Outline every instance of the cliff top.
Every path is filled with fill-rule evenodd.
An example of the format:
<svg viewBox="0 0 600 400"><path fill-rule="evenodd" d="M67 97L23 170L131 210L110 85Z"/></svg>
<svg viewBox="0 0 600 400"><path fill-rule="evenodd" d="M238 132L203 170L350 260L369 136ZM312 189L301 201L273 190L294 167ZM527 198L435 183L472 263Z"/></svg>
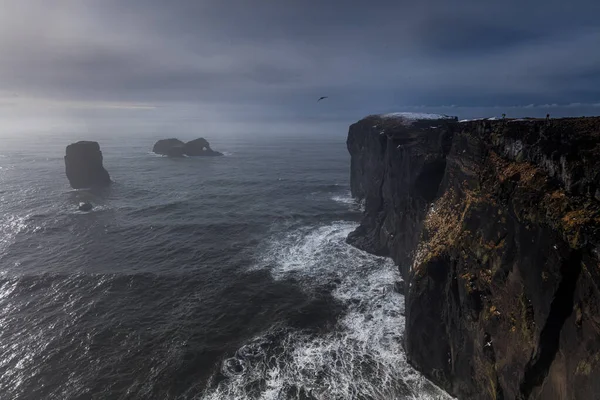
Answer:
<svg viewBox="0 0 600 400"><path fill-rule="evenodd" d="M385 129L405 127L409 127L413 128L418 127L428 127L431 125L438 125L442 123L454 122L458 121L458 117L441 114L418 113L406 112L393 112L395 113L378 114L370 115L358 122L374 123L373 128L381 128Z"/></svg>
<svg viewBox="0 0 600 400"><path fill-rule="evenodd" d="M450 116L443 114L422 113L402 112L393 112L395 113L380 114L379 117L384 118L391 118L402 119L406 121L433 120L457 120L457 117Z"/></svg>

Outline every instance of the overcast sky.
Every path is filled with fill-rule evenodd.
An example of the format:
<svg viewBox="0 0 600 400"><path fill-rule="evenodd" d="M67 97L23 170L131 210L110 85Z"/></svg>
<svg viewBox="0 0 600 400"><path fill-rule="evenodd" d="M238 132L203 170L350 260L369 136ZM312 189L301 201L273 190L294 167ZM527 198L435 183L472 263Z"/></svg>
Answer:
<svg viewBox="0 0 600 400"><path fill-rule="evenodd" d="M131 115L196 115L208 120L258 123L295 121L318 122L339 121L350 122L370 113L407 110L436 111L465 117L502 114L516 115L567 115L600 114L600 0L493 1L471 0L365 1L343 0L0 0L0 106L4 111L36 107L74 114L94 110ZM330 96L325 102L315 103L319 96Z"/></svg>

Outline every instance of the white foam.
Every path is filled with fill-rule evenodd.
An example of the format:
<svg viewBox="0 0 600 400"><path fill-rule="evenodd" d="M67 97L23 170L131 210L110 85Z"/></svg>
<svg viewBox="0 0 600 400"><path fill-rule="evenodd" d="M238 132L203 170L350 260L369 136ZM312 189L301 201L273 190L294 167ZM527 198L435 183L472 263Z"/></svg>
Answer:
<svg viewBox="0 0 600 400"><path fill-rule="evenodd" d="M0 286L0 300L4 300L3 299L8 297L13 293L17 286L17 280L7 280L1 285Z"/></svg>
<svg viewBox="0 0 600 400"><path fill-rule="evenodd" d="M330 199L334 201L343 204L348 205L350 211L364 211L364 203L352 197L351 192L348 190L346 193L333 195Z"/></svg>
<svg viewBox="0 0 600 400"><path fill-rule="evenodd" d="M349 195L335 195L331 197L332 200L343 204L355 204L356 202L356 200Z"/></svg>
<svg viewBox="0 0 600 400"><path fill-rule="evenodd" d="M339 222L334 224L318 227L303 227L289 233L281 239L275 239L266 244L260 265L273 265L271 272L275 279L282 279L291 274L300 273L304 279L327 273L333 278L343 271L336 271L329 268L324 268L324 264L337 263L336 257L342 257L346 259L350 259L349 253L355 252L360 253L359 251L349 246L340 249L340 244L354 228L354 224L347 222Z"/></svg>
<svg viewBox="0 0 600 400"><path fill-rule="evenodd" d="M249 398L266 399L303 398L298 389L317 399L345 399L360 398L383 399L403 398L424 399L446 399L450 398L409 366L401 346L401 337L404 330L403 297L392 289L394 281L400 279L397 269L389 259L369 255L346 244L344 239L357 225L349 222L338 222L328 225L300 228L284 236L276 235L264 245L261 265L270 264L274 279L284 279L293 276L308 290L334 280L339 282L332 295L347 306L347 311L339 320L333 331L318 335L292 330L287 330L276 352L252 351L252 358L245 358L244 372L233 374L201 396L206 399L244 399ZM255 347L267 336L261 336L248 344Z"/></svg>

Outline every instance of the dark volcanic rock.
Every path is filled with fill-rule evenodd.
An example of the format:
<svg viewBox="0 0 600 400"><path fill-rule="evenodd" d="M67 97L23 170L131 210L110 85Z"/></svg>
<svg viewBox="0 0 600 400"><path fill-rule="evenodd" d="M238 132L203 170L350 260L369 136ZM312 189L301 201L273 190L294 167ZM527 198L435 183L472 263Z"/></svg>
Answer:
<svg viewBox="0 0 600 400"><path fill-rule="evenodd" d="M175 138L165 139L157 141L153 147L153 152L157 154L165 155L171 157L183 157L185 153L184 150L185 143Z"/></svg>
<svg viewBox="0 0 600 400"><path fill-rule="evenodd" d="M199 138L186 143L184 151L186 155L191 156L222 156L223 154L219 152L212 150L207 140L203 138Z"/></svg>
<svg viewBox="0 0 600 400"><path fill-rule="evenodd" d="M394 291L395 291L400 294L404 295L405 293L405 282L400 280L401 281L396 281L394 284Z"/></svg>
<svg viewBox="0 0 600 400"><path fill-rule="evenodd" d="M427 211L427 206L435 197L445 170L446 156L450 149L452 136L451 125L456 119L425 120L418 121L376 116L370 116L352 125L349 132L347 144L351 157L351 191L353 196L365 201L365 214L360 227L348 237L348 242L357 247L375 254L391 256L399 265L409 267L412 249L416 247L418 240L419 227Z"/></svg>
<svg viewBox="0 0 600 400"><path fill-rule="evenodd" d="M79 204L79 210L85 212L90 211L93 209L93 205L91 203L87 203L83 202Z"/></svg>
<svg viewBox="0 0 600 400"><path fill-rule="evenodd" d="M351 184L353 195L365 201L365 213L360 227L348 237L349 242L374 253L389 255L397 262L406 281L406 322L405 345L410 362L434 381L461 399L593 399L600 393L600 181L600 118L455 122L426 120L410 123L371 116L351 126L347 144L352 157Z"/></svg>
<svg viewBox="0 0 600 400"><path fill-rule="evenodd" d="M157 154L166 155L172 157L181 157L185 155L190 156L222 156L222 153L212 150L207 140L203 138L196 139L186 143L174 138L160 140L153 146L153 152Z"/></svg>
<svg viewBox="0 0 600 400"><path fill-rule="evenodd" d="M71 186L75 189L107 186L111 183L110 176L103 166L103 157L98 143L91 141L81 141L67 146L65 159L66 174Z"/></svg>

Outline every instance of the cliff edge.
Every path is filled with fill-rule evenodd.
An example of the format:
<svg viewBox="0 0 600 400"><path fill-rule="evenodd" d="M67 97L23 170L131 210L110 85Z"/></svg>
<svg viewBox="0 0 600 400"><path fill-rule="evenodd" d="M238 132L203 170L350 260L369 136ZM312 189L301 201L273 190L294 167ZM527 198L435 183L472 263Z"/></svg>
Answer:
<svg viewBox="0 0 600 400"><path fill-rule="evenodd" d="M365 212L360 226L348 238L348 242L368 252L393 257L407 283L405 348L410 362L432 380L461 399L593 399L600 389L600 118L459 121L443 116L391 114L366 117L350 127L347 143L351 158L351 188L353 196L365 202Z"/></svg>

